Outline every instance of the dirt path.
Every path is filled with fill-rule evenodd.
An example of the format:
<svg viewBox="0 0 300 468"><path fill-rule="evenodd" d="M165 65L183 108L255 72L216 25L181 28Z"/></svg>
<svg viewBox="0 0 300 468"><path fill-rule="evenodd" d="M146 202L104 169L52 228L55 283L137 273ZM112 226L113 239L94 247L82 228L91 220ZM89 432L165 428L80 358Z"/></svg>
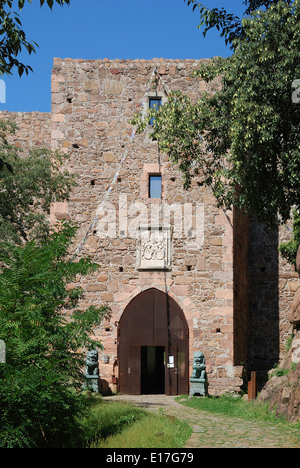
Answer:
<svg viewBox="0 0 300 468"><path fill-rule="evenodd" d="M157 412L162 411L167 415L175 416L177 418L185 421L192 427L193 432L185 447L186 448L300 448L300 443L299 430L287 429L284 425L242 420L221 415L216 415L208 412L186 407L175 401L176 398L162 395L143 395L139 396L123 395L116 395L118 396L105 397L105 400L118 401L124 401L151 411Z"/></svg>

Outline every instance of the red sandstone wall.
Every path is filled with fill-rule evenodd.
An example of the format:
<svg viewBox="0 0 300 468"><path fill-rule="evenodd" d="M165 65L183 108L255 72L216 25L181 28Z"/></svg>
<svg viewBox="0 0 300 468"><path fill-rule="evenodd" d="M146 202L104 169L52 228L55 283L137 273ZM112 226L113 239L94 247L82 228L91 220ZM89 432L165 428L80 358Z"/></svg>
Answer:
<svg viewBox="0 0 300 468"><path fill-rule="evenodd" d="M50 114L46 113L32 112L33 113L11 112L4 111L0 113L0 120L9 120L16 124L17 127L16 132L9 137L9 141L13 143L20 149L26 152L26 151L36 147L42 148L45 147L50 148L51 144L50 121Z"/></svg>
<svg viewBox="0 0 300 468"><path fill-rule="evenodd" d="M128 148L128 155L121 169L119 178L109 199L116 209L117 229L124 220L120 215L120 197L125 196L128 207L138 202L149 210L160 209L157 200L148 200L147 179L150 173L162 172L164 201L168 205L176 204L183 207L188 203L195 210L196 205L204 207L204 244L188 238L187 231L173 240L172 271L138 271L136 267L137 243L132 237L118 233L115 238L100 238L96 228L90 231L81 255L90 255L102 266L98 273L80 281L87 293L83 306L93 304L109 304L112 310L112 319L97 329L96 333L103 341L105 349L100 364L102 378L110 383L117 354L117 324L127 304L142 291L154 287L165 291L175 299L184 311L190 330L190 367L194 351L201 350L205 354L210 384L210 392L239 387L241 380L235 374L233 366L233 252L232 213L224 214L216 205L210 190L200 186L194 181L191 190L184 191L181 174L170 163L167 157L158 153L157 143L150 140L145 133L136 137L131 144L129 136L132 130L129 120L140 108L149 78L156 67L167 86L173 90L180 90L195 99L207 86L191 75L198 62L191 60L139 60L91 61L64 59L55 59L52 80L52 147L64 150L70 157L68 166L77 176L78 186L74 191L69 204L53 207L53 218L60 217L65 213L80 224L77 242L82 240L113 178L124 151ZM104 355L109 356L109 364L104 364ZM133 212L128 219L129 223L135 220ZM195 211L192 217L195 226Z"/></svg>

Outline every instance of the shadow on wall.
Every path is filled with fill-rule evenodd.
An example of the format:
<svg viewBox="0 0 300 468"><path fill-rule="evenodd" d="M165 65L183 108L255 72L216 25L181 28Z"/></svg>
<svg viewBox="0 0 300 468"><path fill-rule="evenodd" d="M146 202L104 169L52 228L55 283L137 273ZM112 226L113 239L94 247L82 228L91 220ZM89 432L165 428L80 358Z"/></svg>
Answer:
<svg viewBox="0 0 300 468"><path fill-rule="evenodd" d="M108 382L104 379L101 378L101 395L106 396L111 396L113 393Z"/></svg>
<svg viewBox="0 0 300 468"><path fill-rule="evenodd" d="M249 344L250 352L249 360L251 370L257 371L259 379L259 387L263 386L268 378L267 373L278 362L280 353L279 318L279 274L278 231L270 231L267 226L251 221L249 227L249 316L250 340Z"/></svg>

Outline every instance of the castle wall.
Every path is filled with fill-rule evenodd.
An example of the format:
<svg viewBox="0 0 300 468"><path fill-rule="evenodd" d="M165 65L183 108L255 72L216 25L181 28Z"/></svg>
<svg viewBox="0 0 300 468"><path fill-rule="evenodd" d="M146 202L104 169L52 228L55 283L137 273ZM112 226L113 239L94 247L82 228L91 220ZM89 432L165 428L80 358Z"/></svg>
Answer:
<svg viewBox="0 0 300 468"><path fill-rule="evenodd" d="M30 113L18 112L10 112L4 111L0 113L0 120L4 121L8 120L12 122L17 126L14 134L10 134L8 139L10 143L12 143L19 149L23 151L24 155L31 149L45 147L49 148L51 145L51 138L50 125L51 115L47 113L34 112Z"/></svg>
<svg viewBox="0 0 300 468"><path fill-rule="evenodd" d="M139 111L153 91L153 87L149 86L149 79L156 66L165 86L172 90L181 90L195 100L207 86L191 76L198 62L193 60L138 60L92 61L55 59L52 80L52 148L65 151L69 155L68 168L77 175L78 185L74 190L68 205L55 205L52 216L65 214L80 224L77 241L78 245L87 231L99 205L104 199L124 154L128 150L127 156L123 161L118 178L109 197L106 211L99 212L100 224L93 226L81 251L81 255L90 255L101 267L97 273L81 280L87 294L83 306L106 304L112 308L112 318L96 330L96 334L103 342L105 350L99 359L102 379L111 384L113 374L117 374L117 326L124 310L131 300L143 291L154 287L165 292L175 299L182 309L188 322L190 339L190 369L192 365L194 351L201 350L205 356L211 393L225 389L237 389L242 381L234 370L233 331L233 242L232 213L225 213L217 207L211 191L194 181L189 191L184 191L182 176L166 157L158 152L157 142L152 142L146 132L131 139L132 127L129 123L135 112ZM171 268L167 271L138 270L139 245L136 236L137 223L150 224L155 225L173 225ZM149 174L162 174L163 206L159 200L149 198L148 189ZM145 100L144 95L148 85L148 93ZM109 222L110 233L104 219ZM177 220L174 224L173 211ZM172 212L168 218L168 208ZM158 93L164 96L161 88Z"/></svg>
<svg viewBox="0 0 300 468"><path fill-rule="evenodd" d="M264 225L251 220L249 230L249 327L250 345L249 368L258 371L262 384L267 378L267 372L283 359L286 353L286 344L292 333L292 326L289 322L288 317L291 310L295 292L299 286L299 275L295 270L278 252L279 244L291 239L291 224L281 227L279 231L271 231Z"/></svg>
<svg viewBox="0 0 300 468"><path fill-rule="evenodd" d="M111 306L112 316L94 331L104 344L104 350L100 357L100 370L103 383L112 386L113 375L118 375L118 324L127 305L142 292L152 288L165 292L175 300L183 311L189 327L189 365L191 374L194 351L201 351L205 354L210 394L240 389L243 365L248 364L249 369L265 373L284 356L285 344L291 333L291 326L287 318L299 280L298 274L278 254L278 243L290 237L290 231L283 227L279 233L268 231L265 226L246 219L236 212L224 212L216 206L211 190L194 179L190 190L184 191L182 175L166 156L159 153L157 144L148 137L150 129L132 139L132 127L129 123L135 112L146 106L148 98L156 93L149 80L155 67L169 90L180 90L195 99L205 90L213 91L191 74L199 62L192 60L98 60L94 61L54 59L52 82L52 114L0 112L0 118L13 120L19 129L9 139L25 153L32 148L46 146L67 154L66 167L77 175L77 185L68 204L60 203L54 205L51 214L52 223L66 217L78 223L79 229L73 252L90 229L79 255L89 255L101 266L97 273L78 280L87 293L81 307L105 304ZM173 233L166 228L165 235L173 235L170 244L170 268L141 269L142 244L140 226L173 226ZM149 175L162 174L162 201L149 198ZM108 191L117 171L119 171L110 194ZM156 92L164 98L163 88L159 87ZM90 226L97 212L98 222Z"/></svg>

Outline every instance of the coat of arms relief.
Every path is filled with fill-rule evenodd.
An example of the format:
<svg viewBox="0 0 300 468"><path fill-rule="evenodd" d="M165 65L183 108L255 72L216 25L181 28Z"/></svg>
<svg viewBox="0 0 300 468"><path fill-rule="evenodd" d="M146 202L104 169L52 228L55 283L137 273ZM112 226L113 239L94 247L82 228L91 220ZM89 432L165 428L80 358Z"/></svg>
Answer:
<svg viewBox="0 0 300 468"><path fill-rule="evenodd" d="M170 227L160 227L146 226L139 228L138 236L137 259L137 269L142 270L168 270L171 266L171 252L172 232Z"/></svg>

